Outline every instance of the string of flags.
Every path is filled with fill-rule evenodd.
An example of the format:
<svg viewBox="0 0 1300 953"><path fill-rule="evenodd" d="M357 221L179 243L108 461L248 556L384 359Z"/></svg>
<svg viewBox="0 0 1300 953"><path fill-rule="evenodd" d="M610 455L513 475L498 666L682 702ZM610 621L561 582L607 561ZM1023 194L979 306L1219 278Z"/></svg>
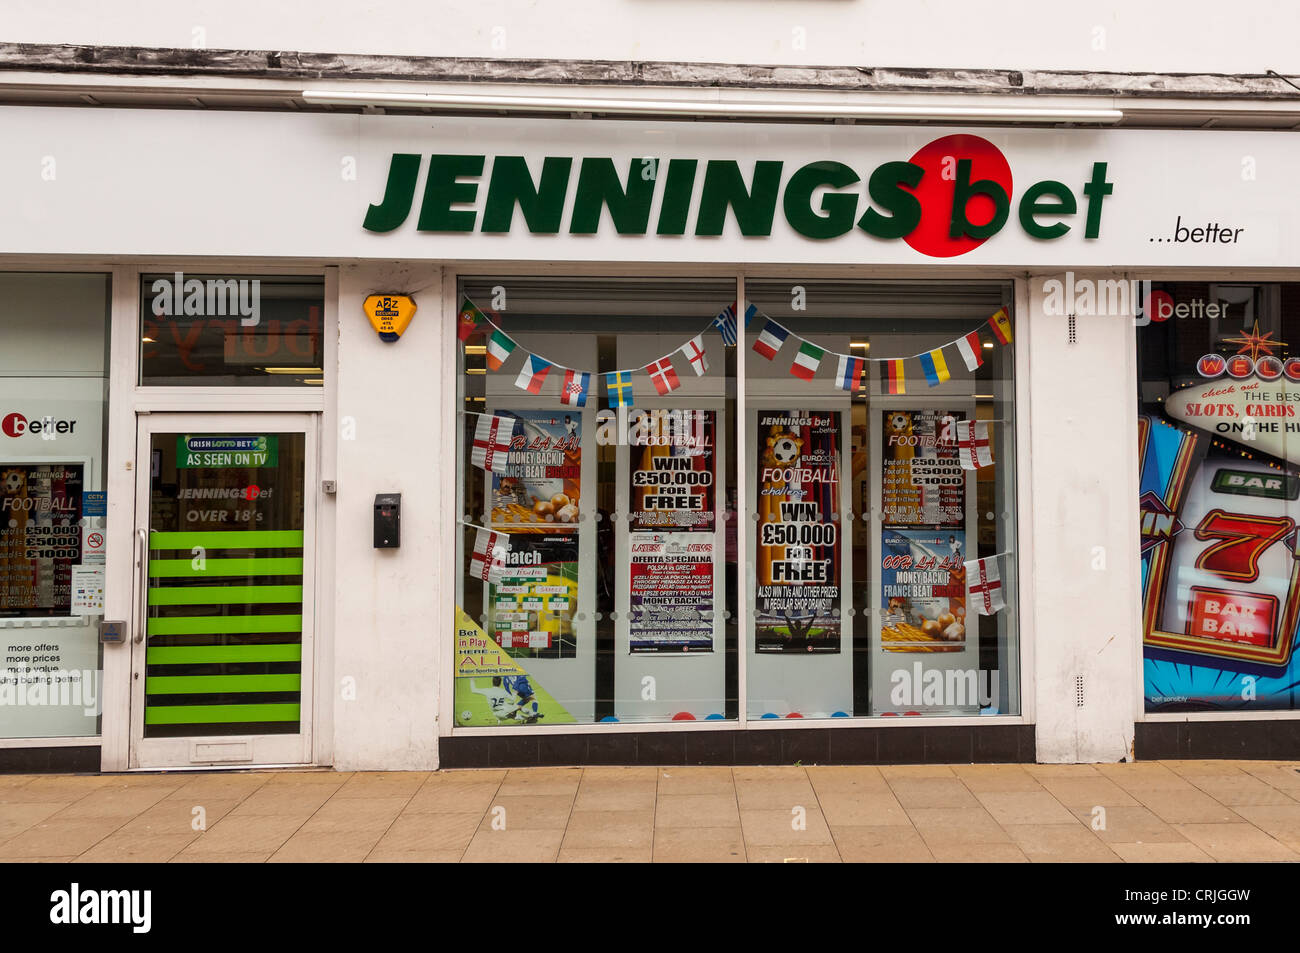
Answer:
<svg viewBox="0 0 1300 953"><path fill-rule="evenodd" d="M703 335L717 329L725 346L738 347L742 319L746 330L760 314L763 320L752 350L772 362L789 340L797 345L789 373L805 381L812 381L828 356L836 359L835 385L840 389L854 394L863 391L868 363L880 363L882 387L890 394L906 394L906 362L917 359L928 387L935 387L952 377L943 351L954 346L969 372L983 365L981 329L987 325L996 344L1005 345L1013 342L1011 323L1005 308L1000 309L979 327L942 346L909 357L874 358L834 352L796 334L747 302L741 317L734 302L713 319L706 328L663 357L639 367L601 373L612 408L633 406L633 373L646 373L659 396L665 396L682 386L674 361L679 356L698 378L708 372L709 366ZM519 389L538 395L553 368L565 372L560 398L565 405L585 408L591 388L593 373L567 367L528 351L514 383ZM485 324L492 329L484 348L488 370L497 372L520 346L486 313L465 296L457 320L457 337L464 343ZM979 460L978 451L972 448L972 459ZM987 435L985 431L983 451L987 452ZM972 446L979 441L972 433Z"/></svg>
<svg viewBox="0 0 1300 953"><path fill-rule="evenodd" d="M992 556L964 563L966 583L974 607L979 615L993 615L1005 607L1002 584L998 570L997 560L1004 554L1000 553Z"/></svg>
<svg viewBox="0 0 1300 953"><path fill-rule="evenodd" d="M508 556L510 549L510 535L470 524L476 531L475 542L472 552L469 571L471 577L496 584L501 581L508 562Z"/></svg>

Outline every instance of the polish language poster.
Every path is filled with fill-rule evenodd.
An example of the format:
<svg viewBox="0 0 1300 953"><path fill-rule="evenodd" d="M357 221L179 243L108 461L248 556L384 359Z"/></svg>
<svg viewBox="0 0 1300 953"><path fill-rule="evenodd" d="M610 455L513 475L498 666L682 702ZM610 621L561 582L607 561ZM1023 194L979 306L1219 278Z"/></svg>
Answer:
<svg viewBox="0 0 1300 953"><path fill-rule="evenodd" d="M708 652L713 650L714 612L714 569L715 541L712 534L679 532L669 533L631 533L630 573L631 577L629 635L631 653Z"/></svg>
<svg viewBox="0 0 1300 953"><path fill-rule="evenodd" d="M838 411L757 411L757 494L755 628L756 650L762 654L839 653L841 637L841 530L840 475L841 425Z"/></svg>

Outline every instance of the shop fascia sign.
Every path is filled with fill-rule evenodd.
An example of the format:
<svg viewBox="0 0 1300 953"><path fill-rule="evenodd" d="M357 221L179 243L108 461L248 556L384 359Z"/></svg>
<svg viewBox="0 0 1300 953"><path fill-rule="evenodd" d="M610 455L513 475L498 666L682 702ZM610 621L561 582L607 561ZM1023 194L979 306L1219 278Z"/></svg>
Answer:
<svg viewBox="0 0 1300 953"><path fill-rule="evenodd" d="M919 253L936 258L962 255L996 235L1013 219L1028 237L1051 242L1072 234L1091 241L1100 237L1104 200L1114 192L1103 160L1080 165L1074 182L1045 178L1016 193L1010 164L998 146L981 137L959 133L928 142L908 160L887 161L868 171L829 158L794 167L779 159L634 158L624 164L607 157L545 156L537 178L520 155L446 154L392 153L383 198L368 208L362 226L373 234L396 231L417 208L417 232L507 234L519 224L534 236L559 234L569 204L568 234L596 234L605 210L619 236L721 236L729 210L744 237L770 237L778 208L791 230L813 240L837 239L857 232L882 240L904 240ZM424 190L417 202L416 187L425 166ZM652 223L651 212L658 198L658 216ZM692 198L700 196L691 222Z"/></svg>

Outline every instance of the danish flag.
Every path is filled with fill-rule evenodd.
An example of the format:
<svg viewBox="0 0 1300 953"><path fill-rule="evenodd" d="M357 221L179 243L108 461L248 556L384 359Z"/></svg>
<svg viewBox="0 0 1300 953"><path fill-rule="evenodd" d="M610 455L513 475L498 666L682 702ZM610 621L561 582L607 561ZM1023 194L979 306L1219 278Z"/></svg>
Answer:
<svg viewBox="0 0 1300 953"><path fill-rule="evenodd" d="M988 432L988 423L983 421L959 421L957 425L957 443L962 469L973 470L989 466L994 463Z"/></svg>
<svg viewBox="0 0 1300 953"><path fill-rule="evenodd" d="M1002 592L1002 584L998 573L996 561L998 557L994 556L964 563L968 588L979 615L992 615L1005 607Z"/></svg>
<svg viewBox="0 0 1300 953"><path fill-rule="evenodd" d="M647 366L648 371L659 395L665 395L680 387L680 381L671 362L671 357L665 357Z"/></svg>

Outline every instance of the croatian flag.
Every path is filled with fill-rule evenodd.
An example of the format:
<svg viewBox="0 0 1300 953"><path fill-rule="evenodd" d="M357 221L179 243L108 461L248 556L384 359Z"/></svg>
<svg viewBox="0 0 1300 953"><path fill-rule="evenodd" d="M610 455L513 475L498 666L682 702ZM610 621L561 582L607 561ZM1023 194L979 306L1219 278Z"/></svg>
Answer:
<svg viewBox="0 0 1300 953"><path fill-rule="evenodd" d="M787 338L790 332L770 318L766 322L752 349L768 360L772 360Z"/></svg>
<svg viewBox="0 0 1300 953"><path fill-rule="evenodd" d="M904 363L902 359L891 359L886 362L886 383L888 394L905 394L905 386Z"/></svg>
<svg viewBox="0 0 1300 953"><path fill-rule="evenodd" d="M1005 607L1002 590L1002 584L997 570L996 556L974 561L969 561L964 564L968 589L971 601L980 615L992 615Z"/></svg>
<svg viewBox="0 0 1300 953"><path fill-rule="evenodd" d="M973 331L956 342L959 351L965 362L967 369L972 372L982 365L982 344L977 331Z"/></svg>
<svg viewBox="0 0 1300 953"><path fill-rule="evenodd" d="M510 547L509 535L492 531L478 527L473 551L470 562L470 576L491 583L499 583L504 572Z"/></svg>
<svg viewBox="0 0 1300 953"><path fill-rule="evenodd" d="M816 373L824 356L824 350L806 340L801 343L790 370L792 374L806 381L812 380Z"/></svg>
<svg viewBox="0 0 1300 953"><path fill-rule="evenodd" d="M994 463L988 432L988 423L984 421L962 421L957 423L957 441L960 463L963 469L972 470L990 466Z"/></svg>
<svg viewBox="0 0 1300 953"><path fill-rule="evenodd" d="M999 343L1005 345L1013 341L1011 324L1006 309L1000 309L990 318L988 323Z"/></svg>
<svg viewBox="0 0 1300 953"><path fill-rule="evenodd" d="M479 415L471 452L471 461L473 465L490 472L504 470L514 425L514 419L490 415Z"/></svg>
<svg viewBox="0 0 1300 953"><path fill-rule="evenodd" d="M586 402L590 383L590 373L566 369L565 378L562 393L562 402L568 406L584 407Z"/></svg>
<svg viewBox="0 0 1300 953"><path fill-rule="evenodd" d="M516 347L516 343L503 332L495 328L486 345L486 362L489 369L495 372L502 366Z"/></svg>
<svg viewBox="0 0 1300 953"><path fill-rule="evenodd" d="M734 347L738 342L736 303L734 301L714 319L713 324L719 331L724 341L724 345ZM746 328L756 313L756 306L747 303L744 316Z"/></svg>
<svg viewBox="0 0 1300 953"><path fill-rule="evenodd" d="M703 376L707 371L709 366L704 347L702 335L697 335L678 350L684 355L697 376Z"/></svg>
<svg viewBox="0 0 1300 953"><path fill-rule="evenodd" d="M646 367L659 395L666 395L680 386L680 381L673 367L670 356L662 358Z"/></svg>
<svg viewBox="0 0 1300 953"><path fill-rule="evenodd" d="M865 366L865 359L840 354L836 375L837 387L842 390L853 392L857 392L861 389Z"/></svg>
<svg viewBox="0 0 1300 953"><path fill-rule="evenodd" d="M632 406L633 401L633 395L630 371L617 371L605 373L606 385L612 407Z"/></svg>
<svg viewBox="0 0 1300 953"><path fill-rule="evenodd" d="M936 349L920 356L920 362L926 377L928 386L935 386L951 378L941 349Z"/></svg>
<svg viewBox="0 0 1300 953"><path fill-rule="evenodd" d="M545 379L553 365L536 355L530 353L515 381L515 386L534 394L539 394Z"/></svg>

